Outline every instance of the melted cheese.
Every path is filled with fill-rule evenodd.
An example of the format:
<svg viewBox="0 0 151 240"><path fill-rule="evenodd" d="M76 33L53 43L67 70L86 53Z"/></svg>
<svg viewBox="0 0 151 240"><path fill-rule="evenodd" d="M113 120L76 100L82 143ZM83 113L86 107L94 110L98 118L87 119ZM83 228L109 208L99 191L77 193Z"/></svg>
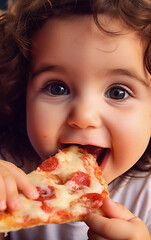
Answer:
<svg viewBox="0 0 151 240"><path fill-rule="evenodd" d="M16 230L22 227L18 224L24 225L24 218L28 217L28 215L30 219L40 219L40 224L45 224L53 222L58 216L58 221L60 221L59 216L55 215L57 211L61 210L65 210L70 211L73 216L73 219L83 214L87 214L87 207L77 201L85 194L88 193L97 193L101 194L106 187L106 185L101 185L99 180L95 175L95 171L92 167L95 163L95 158L89 153L86 160L83 159L83 155L77 146L72 146L69 151L59 151L56 156L59 160L59 166L53 171L49 173L43 171L39 168L28 175L34 185L40 187L40 189L46 190L50 186L54 188L56 197L48 200L44 200L45 204L51 209L51 212L44 211L42 208L43 202L41 201L27 199L23 194L20 194L20 198L23 206L19 211L15 211L12 213L16 222L15 224L16 226L11 230ZM86 173L90 176L90 186L82 186L82 188L72 193L71 189L77 184L73 181L68 181L64 184L67 178L73 173L79 171ZM0 220L0 232L4 231L9 230L9 226L7 226L7 217L6 220L6 225ZM59 176L60 181L59 185L54 176L53 175ZM71 208L70 203L74 203Z"/></svg>
<svg viewBox="0 0 151 240"><path fill-rule="evenodd" d="M65 180L67 176L68 176L72 173L76 171L86 172L85 167L84 169L83 163L80 157L82 155L77 151L77 147L72 147L72 151L65 151L62 155L62 151L59 151L58 155L57 153L57 158L59 158L59 162L61 166L57 173L60 178L64 180Z"/></svg>

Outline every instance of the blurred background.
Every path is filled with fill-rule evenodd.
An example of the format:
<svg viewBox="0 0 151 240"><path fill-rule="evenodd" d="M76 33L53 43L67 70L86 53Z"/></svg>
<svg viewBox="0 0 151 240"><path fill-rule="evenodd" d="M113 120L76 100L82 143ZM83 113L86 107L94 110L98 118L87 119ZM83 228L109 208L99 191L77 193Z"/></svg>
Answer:
<svg viewBox="0 0 151 240"><path fill-rule="evenodd" d="M0 0L0 14L5 13L7 11L8 1L6 0Z"/></svg>

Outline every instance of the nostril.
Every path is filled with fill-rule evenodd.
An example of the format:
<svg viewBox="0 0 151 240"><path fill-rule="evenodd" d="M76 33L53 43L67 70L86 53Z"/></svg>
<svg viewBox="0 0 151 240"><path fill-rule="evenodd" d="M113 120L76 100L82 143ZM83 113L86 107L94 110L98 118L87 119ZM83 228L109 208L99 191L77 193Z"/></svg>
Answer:
<svg viewBox="0 0 151 240"><path fill-rule="evenodd" d="M78 106L79 107L74 107L70 113L67 120L68 125L74 128L86 129L87 128L98 128L102 125L102 121L100 117L99 112L94 106L90 106L93 104L88 102L86 103L82 103L80 102Z"/></svg>

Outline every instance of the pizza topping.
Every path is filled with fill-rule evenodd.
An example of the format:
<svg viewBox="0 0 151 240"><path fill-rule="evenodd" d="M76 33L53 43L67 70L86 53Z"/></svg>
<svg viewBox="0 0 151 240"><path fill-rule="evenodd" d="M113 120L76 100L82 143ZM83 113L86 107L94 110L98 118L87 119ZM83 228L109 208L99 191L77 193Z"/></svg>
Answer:
<svg viewBox="0 0 151 240"><path fill-rule="evenodd" d="M51 178L54 182L55 184L59 185L63 185L64 183L62 179L58 176L56 174L52 174L51 177Z"/></svg>
<svg viewBox="0 0 151 240"><path fill-rule="evenodd" d="M83 189L84 186L88 186L89 188L90 184L90 177L87 173L81 172L75 172L71 174L66 181L66 182L68 185L69 186L70 186L72 191L77 191L75 190ZM73 184L70 182L74 182Z"/></svg>
<svg viewBox="0 0 151 240"><path fill-rule="evenodd" d="M40 221L40 219L36 218L33 219L29 216L31 215L28 215L24 216L23 220L24 218L24 226L26 226L27 224L27 226L31 224L32 225L38 224Z"/></svg>
<svg viewBox="0 0 151 240"><path fill-rule="evenodd" d="M50 213L52 210L52 208L47 205L46 200L50 200L56 198L55 191L54 187L50 186L46 187L48 188L42 189L41 187L37 186L37 191L38 189L39 195L40 195L38 199L36 199L36 201L40 201L42 202L41 209L45 211L46 213Z"/></svg>
<svg viewBox="0 0 151 240"><path fill-rule="evenodd" d="M42 207L42 211L43 210L47 213L48 213L52 212L52 208L51 208L46 204L47 203L43 201L42 204L41 209Z"/></svg>
<svg viewBox="0 0 151 240"><path fill-rule="evenodd" d="M47 159L43 162L42 163L39 167L41 170L48 172L53 171L58 167L59 163L57 158L55 157L51 157Z"/></svg>
<svg viewBox="0 0 151 240"><path fill-rule="evenodd" d="M88 201L89 200L91 202L93 202L97 200L100 201L102 201L103 198L102 197L99 193L88 193L83 195L82 194L81 199Z"/></svg>
<svg viewBox="0 0 151 240"><path fill-rule="evenodd" d="M89 206L91 206L91 208L100 208L102 206L102 202L103 198L99 193L86 193L88 194L83 194L85 195L81 196L80 201L82 200L84 202Z"/></svg>
<svg viewBox="0 0 151 240"><path fill-rule="evenodd" d="M101 166L102 163L106 155L109 151L109 150L108 148L104 148L96 146L90 145L85 145L84 148L86 151L96 157L96 160L99 166Z"/></svg>
<svg viewBox="0 0 151 240"><path fill-rule="evenodd" d="M36 199L36 201L41 201L50 200L56 197L55 192L55 191L54 187L50 186L46 187L48 188L42 189L41 187L37 186L37 189L39 193L39 198Z"/></svg>
<svg viewBox="0 0 151 240"><path fill-rule="evenodd" d="M102 214L101 206L102 206L103 199L109 195L105 181L103 178L101 169L97 166L96 159L103 153L104 149L102 148L99 153L95 155L97 149L92 148L90 153L84 148L79 148L79 146L71 146L63 151L59 150L55 157L51 157L43 162L37 169L28 175L32 183L36 186L39 193L39 198L35 200L29 199L20 193L21 202L23 207L18 211L0 211L0 232L2 232L18 230L25 227L32 227L36 225L40 225L52 223L63 223L83 220L85 215L92 212Z"/></svg>

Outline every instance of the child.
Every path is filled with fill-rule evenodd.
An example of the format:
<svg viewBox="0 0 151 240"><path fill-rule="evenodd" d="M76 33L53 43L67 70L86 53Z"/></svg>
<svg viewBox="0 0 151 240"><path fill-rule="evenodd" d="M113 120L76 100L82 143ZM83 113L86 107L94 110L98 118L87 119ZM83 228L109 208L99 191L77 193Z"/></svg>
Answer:
<svg viewBox="0 0 151 240"><path fill-rule="evenodd" d="M21 207L18 196L18 190L22 191L25 196L35 200L39 195L23 170L27 173L35 168L47 157L56 153L58 148L62 148L70 144L89 145L96 153L103 150L104 156L97 161L103 172L104 177L109 185L110 197L104 200L102 208L106 216L92 215L85 217L85 223L72 223L57 225L50 225L32 228L9 233L9 238L15 240L21 239L56 240L86 240L119 239L136 240L140 239L149 240L151 232L151 181L150 172L151 168L150 157L151 115L151 63L150 59L151 53L151 0L126 0L122 1L116 0L56 0L52 1L46 0L17 0L15 4L15 14L2 17L0 27L0 70L1 76L0 99L0 109L1 113L0 130L1 157L6 160L0 160L0 209L4 210L8 207L14 210Z"/></svg>

